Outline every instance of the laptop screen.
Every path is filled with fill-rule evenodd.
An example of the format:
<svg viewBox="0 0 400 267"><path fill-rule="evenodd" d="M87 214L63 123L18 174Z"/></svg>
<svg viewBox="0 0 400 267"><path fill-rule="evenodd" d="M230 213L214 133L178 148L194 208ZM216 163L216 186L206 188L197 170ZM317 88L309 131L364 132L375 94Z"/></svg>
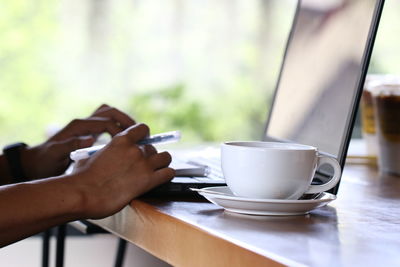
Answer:
<svg viewBox="0 0 400 267"><path fill-rule="evenodd" d="M305 0L299 2L278 83L266 130L266 139L272 138L276 140L296 142L315 146L321 151L337 158L342 162L347 148L355 112L368 65L372 42L367 41L374 38L379 17L382 6L382 1L376 0L333 0L327 1Z"/></svg>

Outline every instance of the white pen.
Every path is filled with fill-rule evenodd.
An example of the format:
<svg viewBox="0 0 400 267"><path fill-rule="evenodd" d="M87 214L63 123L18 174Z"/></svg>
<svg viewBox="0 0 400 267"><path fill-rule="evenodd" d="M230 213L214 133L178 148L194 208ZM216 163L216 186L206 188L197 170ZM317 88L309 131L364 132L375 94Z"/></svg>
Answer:
<svg viewBox="0 0 400 267"><path fill-rule="evenodd" d="M179 141L181 137L181 135L180 131L171 131L173 132L168 132L155 135L149 137L144 139L137 142L138 145L155 144L157 144L175 142ZM74 161L78 161L89 157L105 146L106 145L97 145L99 146L94 146L87 148L79 149L74 151L70 153L70 158Z"/></svg>

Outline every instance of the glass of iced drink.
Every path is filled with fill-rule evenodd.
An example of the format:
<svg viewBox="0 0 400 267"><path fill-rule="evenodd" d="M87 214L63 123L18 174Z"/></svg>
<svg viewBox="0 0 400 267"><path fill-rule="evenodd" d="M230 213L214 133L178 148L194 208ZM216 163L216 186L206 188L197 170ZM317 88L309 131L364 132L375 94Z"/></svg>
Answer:
<svg viewBox="0 0 400 267"><path fill-rule="evenodd" d="M379 84L371 88L370 92L372 97L374 113L374 117L377 137L378 145L378 165L381 172L400 175L400 78L396 79L392 78L383 81Z"/></svg>

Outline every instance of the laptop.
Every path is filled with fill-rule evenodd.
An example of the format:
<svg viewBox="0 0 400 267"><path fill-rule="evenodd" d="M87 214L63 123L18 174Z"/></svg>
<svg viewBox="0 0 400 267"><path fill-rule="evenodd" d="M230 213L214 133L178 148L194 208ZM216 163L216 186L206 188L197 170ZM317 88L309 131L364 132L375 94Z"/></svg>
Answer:
<svg viewBox="0 0 400 267"><path fill-rule="evenodd" d="M304 0L298 1L279 76L264 132L260 133L263 141L294 142L314 146L323 154L336 158L343 168L358 105L360 99L383 6L385 0L337 0L327 1ZM198 188L223 185L225 184L220 167L219 147L213 147L198 151L192 151L180 156L173 153L173 167L178 169L177 176L172 181L153 190L151 194L184 194L191 193L190 188ZM331 176L332 170L322 167L316 174L312 184L322 183ZM339 184L329 191L337 195Z"/></svg>

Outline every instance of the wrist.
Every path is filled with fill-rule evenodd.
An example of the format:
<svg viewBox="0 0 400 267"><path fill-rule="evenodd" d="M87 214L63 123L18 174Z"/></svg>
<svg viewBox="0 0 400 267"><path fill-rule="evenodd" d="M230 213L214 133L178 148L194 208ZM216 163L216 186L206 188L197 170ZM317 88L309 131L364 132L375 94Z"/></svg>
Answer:
<svg viewBox="0 0 400 267"><path fill-rule="evenodd" d="M83 169L85 170L80 170L70 175L71 178L68 182L73 189L74 193L79 201L79 208L77 211L80 219L98 219L103 218L113 213L113 203L115 200L109 198L107 191L112 191L112 185L106 185L101 182L95 182L100 180L97 174L94 173L87 169ZM104 187L108 187L108 190L104 191Z"/></svg>
<svg viewBox="0 0 400 267"><path fill-rule="evenodd" d="M67 185L70 191L70 194L75 197L76 204L74 208L74 212L75 216L79 219L87 219L90 217L89 212L92 200L91 193L91 188L83 183L81 182L85 180L84 176L85 176L84 172L80 172L78 173L74 173L64 176Z"/></svg>
<svg viewBox="0 0 400 267"><path fill-rule="evenodd" d="M50 199L54 202L58 202L60 210L58 211L60 212L59 216L63 217L65 220L69 221L81 219L84 219L85 209L85 193L79 185L79 179L80 177L73 174L69 175L65 175L44 179L34 181L33 184L46 184L53 189L43 190L49 194L48 199ZM42 189L45 187L41 187Z"/></svg>

